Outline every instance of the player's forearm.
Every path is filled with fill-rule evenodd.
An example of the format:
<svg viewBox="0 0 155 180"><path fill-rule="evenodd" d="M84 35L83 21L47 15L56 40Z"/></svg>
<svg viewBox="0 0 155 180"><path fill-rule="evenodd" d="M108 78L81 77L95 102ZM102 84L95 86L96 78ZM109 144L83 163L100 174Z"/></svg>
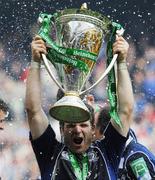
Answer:
<svg viewBox="0 0 155 180"><path fill-rule="evenodd" d="M29 72L28 79L27 78L26 93L26 109L27 109L32 112L34 113L41 110L41 89L40 85L41 87L40 72L40 68L34 67L31 65Z"/></svg>
<svg viewBox="0 0 155 180"><path fill-rule="evenodd" d="M117 88L118 96L118 105L119 105L118 109L120 116L125 117L120 120L125 121L127 121L122 123L127 124L128 124L127 129L129 125L130 126L132 118L134 104L134 100L132 87L130 77L127 68L126 62L120 62L122 63L118 63L118 72L117 70L118 76L118 84Z"/></svg>

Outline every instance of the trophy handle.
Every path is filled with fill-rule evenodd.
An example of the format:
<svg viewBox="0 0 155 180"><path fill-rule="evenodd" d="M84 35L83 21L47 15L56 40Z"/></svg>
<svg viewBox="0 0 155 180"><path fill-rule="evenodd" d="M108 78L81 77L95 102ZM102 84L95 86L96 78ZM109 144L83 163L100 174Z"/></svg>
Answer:
<svg viewBox="0 0 155 180"><path fill-rule="evenodd" d="M118 56L118 54L114 54L113 58L109 65L105 71L102 75L96 82L96 84L95 82L92 86L85 90L79 93L79 95L81 95L85 93L93 88L101 82L106 76L110 71L114 65L114 63L115 63Z"/></svg>
<svg viewBox="0 0 155 180"><path fill-rule="evenodd" d="M48 60L45 54L41 54L42 56L43 62L45 66L45 67L49 74L52 79L56 84L63 92L64 94L65 92L65 91L62 87L61 85L56 79L53 73L50 68Z"/></svg>

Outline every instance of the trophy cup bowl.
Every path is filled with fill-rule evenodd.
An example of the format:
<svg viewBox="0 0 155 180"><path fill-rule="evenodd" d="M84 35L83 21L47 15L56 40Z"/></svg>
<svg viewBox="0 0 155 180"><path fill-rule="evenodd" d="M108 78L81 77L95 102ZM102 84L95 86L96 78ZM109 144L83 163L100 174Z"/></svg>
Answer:
<svg viewBox="0 0 155 180"><path fill-rule="evenodd" d="M112 22L106 17L98 13L91 10L88 10L86 6L81 6L81 9L67 9L56 12L54 15L44 14L40 14L39 19L40 24L41 22L41 27L38 33L47 44L47 55L42 54L44 64L51 77L58 86L62 91L64 93L64 97L59 100L50 108L49 112L52 117L62 122L68 122L73 123L78 122L82 122L86 121L90 119L90 114L88 109L80 97L80 95L86 92L87 90L83 91L85 84L89 78L94 67L96 63L101 49L104 42L105 42L111 31ZM55 68L57 75L57 77L54 76L49 66L49 60Z"/></svg>

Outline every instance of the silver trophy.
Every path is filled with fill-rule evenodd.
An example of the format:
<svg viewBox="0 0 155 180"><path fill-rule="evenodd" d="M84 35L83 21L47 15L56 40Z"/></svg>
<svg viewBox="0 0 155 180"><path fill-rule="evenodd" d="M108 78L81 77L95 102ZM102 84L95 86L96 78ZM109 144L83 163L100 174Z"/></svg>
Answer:
<svg viewBox="0 0 155 180"><path fill-rule="evenodd" d="M86 3L84 3L80 9L67 9L59 11L52 15L48 14L40 14L38 20L41 25L41 27L38 33L47 44L48 53L46 56L42 54L43 61L46 68L49 74L53 80L62 91L64 93L64 97L59 100L50 108L49 112L52 117L62 122L71 122L69 123L81 122L89 120L90 114L88 109L80 97L80 96L88 91L97 85L109 72L113 66L117 58L117 54L113 56L112 60L107 68L103 73L99 80L89 88L84 90L86 82L87 82L98 59L99 54L105 43L112 32L112 28L117 25L117 33L115 30L115 33L123 34L123 29L120 25L112 23L109 19L96 12L87 9ZM52 63L57 73L57 76L55 76L50 67L49 63Z"/></svg>

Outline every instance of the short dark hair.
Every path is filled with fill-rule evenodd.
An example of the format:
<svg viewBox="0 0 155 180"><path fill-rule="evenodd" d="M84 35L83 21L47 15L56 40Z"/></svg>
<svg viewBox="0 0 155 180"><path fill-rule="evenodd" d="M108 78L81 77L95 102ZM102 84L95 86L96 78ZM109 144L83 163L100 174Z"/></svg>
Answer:
<svg viewBox="0 0 155 180"><path fill-rule="evenodd" d="M106 128L109 123L111 118L110 113L110 108L108 107L104 107L100 110L99 114L96 124L96 128L98 128L100 133L103 134L104 134L104 132Z"/></svg>

